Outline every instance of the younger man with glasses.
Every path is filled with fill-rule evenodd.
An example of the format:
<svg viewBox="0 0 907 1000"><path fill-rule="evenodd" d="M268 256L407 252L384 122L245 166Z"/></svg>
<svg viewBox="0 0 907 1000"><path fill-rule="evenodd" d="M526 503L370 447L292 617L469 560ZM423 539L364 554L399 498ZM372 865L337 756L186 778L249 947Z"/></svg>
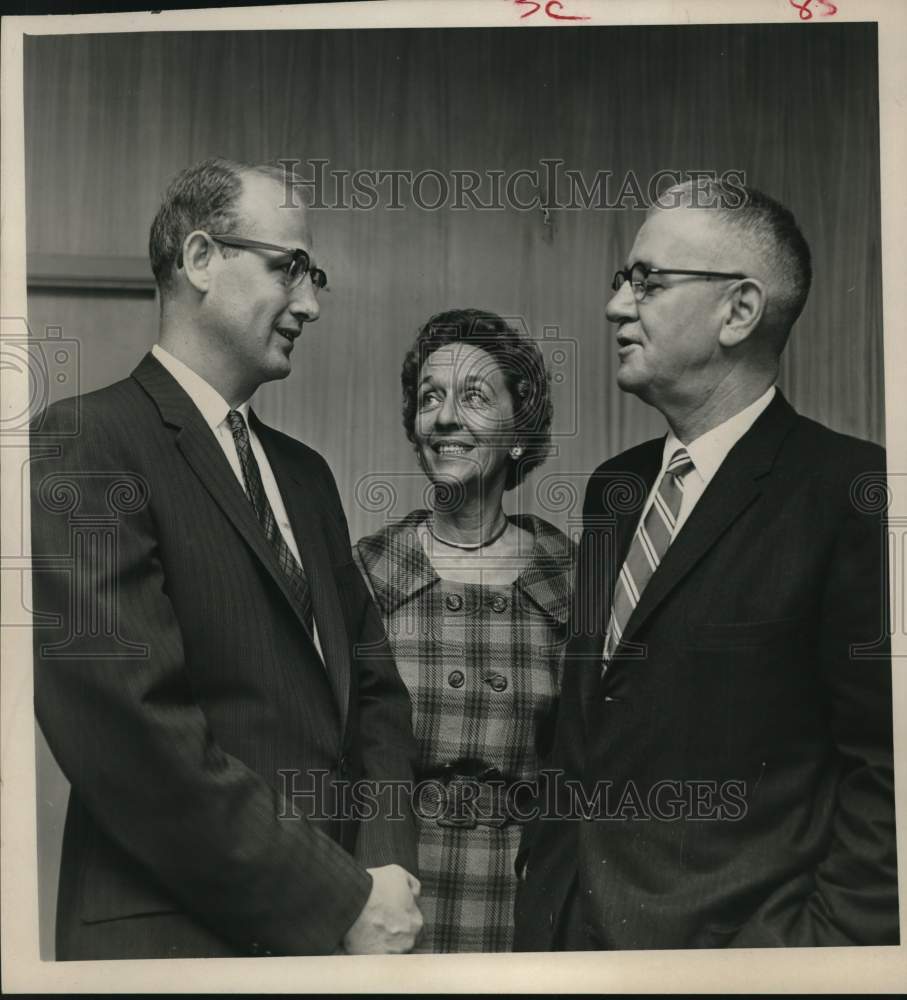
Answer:
<svg viewBox="0 0 907 1000"><path fill-rule="evenodd" d="M517 904L517 948L566 950L891 944L899 942L892 760L892 712L882 509L885 457L880 447L833 432L797 414L775 387L780 354L809 293L811 254L789 210L753 189L739 206L739 191L709 188L709 207L695 207L689 184L674 190L679 207L651 210L614 285L606 316L617 326L618 384L664 414L669 433L605 462L592 476L586 495L572 635L566 658L557 733L541 818L527 832L523 853L529 862Z"/></svg>
<svg viewBox="0 0 907 1000"><path fill-rule="evenodd" d="M379 792L377 818L357 825L350 809L350 784L363 779L390 783L411 780L410 706L373 606L353 562L343 509L329 468L317 452L259 422L248 402L261 383L288 376L296 340L319 315L318 293L327 278L314 264L305 209L286 204L281 176L268 169L212 159L180 173L170 187L151 228L150 255L161 298L160 339L128 379L94 394L54 405L36 424L32 498L35 608L49 624L35 629L35 707L47 740L72 787L64 839L57 922L57 959L87 959L408 951L420 928L412 820ZM91 517L115 524L106 546L71 544L77 520L83 536Z"/></svg>

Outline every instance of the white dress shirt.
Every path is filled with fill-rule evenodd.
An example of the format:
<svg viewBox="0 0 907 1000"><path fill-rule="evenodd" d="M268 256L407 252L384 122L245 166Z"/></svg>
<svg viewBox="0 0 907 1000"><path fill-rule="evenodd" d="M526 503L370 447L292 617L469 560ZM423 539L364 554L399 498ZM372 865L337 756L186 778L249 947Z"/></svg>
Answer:
<svg viewBox="0 0 907 1000"><path fill-rule="evenodd" d="M214 434L242 488L246 492L241 465L232 432L227 421L227 415L231 408L216 390L194 371L156 343L150 352L167 370L189 396ZM291 552L301 566L302 560L277 483L266 454L257 436L249 423L249 400L234 408L242 414L247 426L251 447L259 468L264 489L279 529ZM313 637L317 651L324 659L316 624L313 620Z"/></svg>
<svg viewBox="0 0 907 1000"><path fill-rule="evenodd" d="M156 343L152 348L152 354L169 372L189 396L214 434L244 492L246 492L241 464L232 433L227 420L227 415L231 408L218 392L198 374ZM297 561L302 565L300 554L279 489L266 454L249 421L250 404L248 400L234 408L242 414L247 427L252 451L258 464L265 492L281 534Z"/></svg>
<svg viewBox="0 0 907 1000"><path fill-rule="evenodd" d="M152 355L161 363L180 385L196 406L218 441L244 493L246 492L242 469L232 432L226 419L231 407L211 385L190 368L156 343L151 350ZM300 552L291 527L285 506L266 454L249 422L250 405L248 400L235 408L246 422L252 451L258 464L264 489L280 532L295 558L302 565ZM323 654L316 624L313 620L313 637L316 649L323 661Z"/></svg>
<svg viewBox="0 0 907 1000"><path fill-rule="evenodd" d="M668 433L664 448L662 465L648 498L640 519L641 524L651 505L669 462L678 449L685 448L694 466L683 478L684 490L680 509L671 538L676 537L710 482L733 447L753 425L756 420L771 402L775 394L775 387L771 386L761 397L733 416L686 445L679 441L672 431Z"/></svg>

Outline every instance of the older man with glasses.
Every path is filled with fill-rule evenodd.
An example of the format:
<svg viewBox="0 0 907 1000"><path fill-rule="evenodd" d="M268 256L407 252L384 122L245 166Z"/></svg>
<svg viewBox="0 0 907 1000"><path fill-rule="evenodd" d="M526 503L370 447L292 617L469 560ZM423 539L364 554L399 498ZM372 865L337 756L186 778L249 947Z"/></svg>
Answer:
<svg viewBox="0 0 907 1000"><path fill-rule="evenodd" d="M607 461L592 475L586 495L573 618L551 769L539 800L540 818L527 830L518 866L525 868L516 906L518 950L568 950L896 944L899 940L892 755L891 669L888 642L884 523L876 498L885 491L885 454L877 445L841 435L797 414L775 386L781 353L807 298L811 277L810 250L791 213L767 195L711 184L704 193L688 184L673 190L677 207L652 209L638 234L625 267L615 274L606 316L616 326L617 384L657 409L667 421L668 433Z"/></svg>
<svg viewBox="0 0 907 1000"><path fill-rule="evenodd" d="M34 608L44 626L35 629L37 715L50 747L71 785L59 888L57 959L95 959L409 951L421 927L413 825L405 804L380 794L412 779L411 706L364 583L352 561L346 522L332 474L320 454L258 421L248 401L260 384L289 375L296 342L319 314L318 294L328 279L312 260L312 238L305 209L284 205L283 176L269 169L210 159L175 178L151 227L150 256L161 299L160 339L128 379L85 397L58 403L40 418L33 473ZM70 544L73 522L113 516L115 529L106 546ZM375 818L358 824L349 789L365 779L379 804Z"/></svg>

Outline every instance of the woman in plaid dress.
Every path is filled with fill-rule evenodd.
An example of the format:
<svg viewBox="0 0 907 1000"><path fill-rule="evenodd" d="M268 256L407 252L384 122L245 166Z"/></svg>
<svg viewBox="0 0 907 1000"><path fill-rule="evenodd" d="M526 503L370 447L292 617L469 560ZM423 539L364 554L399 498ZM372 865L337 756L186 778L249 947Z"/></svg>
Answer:
<svg viewBox="0 0 907 1000"><path fill-rule="evenodd" d="M552 729L572 583L575 546L561 531L537 516L506 517L502 497L544 459L550 435L551 407L547 374L539 348L492 313L458 309L432 318L423 328L403 366L404 425L426 475L435 486L433 510L415 510L403 520L359 541L354 554L381 611L399 670L412 698L414 729L418 746L416 811L419 827L420 904L425 924L415 950L427 952L505 951L512 949L516 858L527 801L525 785L536 778Z"/></svg>

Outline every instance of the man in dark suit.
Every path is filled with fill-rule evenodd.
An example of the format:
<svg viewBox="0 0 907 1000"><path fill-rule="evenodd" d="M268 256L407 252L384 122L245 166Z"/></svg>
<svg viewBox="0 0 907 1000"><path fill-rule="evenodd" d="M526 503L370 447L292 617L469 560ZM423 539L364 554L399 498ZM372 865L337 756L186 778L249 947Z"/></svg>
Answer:
<svg viewBox="0 0 907 1000"><path fill-rule="evenodd" d="M624 269L616 274L607 316L617 327L618 385L661 411L670 427L667 436L633 448L598 467L587 487L573 622L551 769L539 805L542 817L528 828L521 863L528 862L517 903L517 947L521 950L567 950L892 944L899 941L894 821L891 689L883 528L884 452L879 447L832 431L797 414L774 386L781 352L806 299L811 277L810 251L790 212L763 194L688 185L671 190L677 206L650 210Z"/></svg>
<svg viewBox="0 0 907 1000"><path fill-rule="evenodd" d="M353 561L345 518L332 474L319 453L258 421L247 402L262 382L287 377L296 340L319 313L317 294L326 277L314 264L305 210L286 203L281 177L271 170L212 159L182 172L173 182L151 228L150 254L161 297L160 340L128 379L95 393L56 404L35 423L32 458L36 711L47 741L72 787L63 845L57 920L57 958L84 959L408 951L420 927L413 827L406 803L393 797L394 783L411 781L410 706L376 613ZM356 797L364 779L371 781L373 809L357 824Z"/></svg>

